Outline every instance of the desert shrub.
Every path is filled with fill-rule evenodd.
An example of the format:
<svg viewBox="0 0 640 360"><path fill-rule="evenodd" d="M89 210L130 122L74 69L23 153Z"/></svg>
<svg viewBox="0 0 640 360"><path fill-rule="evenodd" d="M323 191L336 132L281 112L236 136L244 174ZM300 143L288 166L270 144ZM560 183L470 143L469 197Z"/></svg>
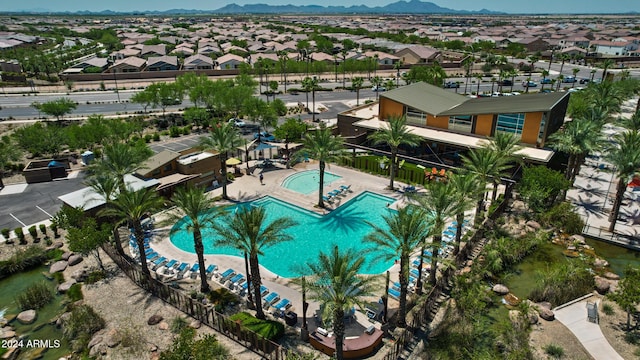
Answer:
<svg viewBox="0 0 640 360"><path fill-rule="evenodd" d="M47 236L47 232L46 225L42 224L40 224L39 227L39 229L42 235L46 237Z"/></svg>
<svg viewBox="0 0 640 360"><path fill-rule="evenodd" d="M628 343L633 345L637 345L640 344L640 332L636 331L627 331L624 336L624 340Z"/></svg>
<svg viewBox="0 0 640 360"><path fill-rule="evenodd" d="M44 306L50 302L54 298L54 293L45 281L41 281L30 286L25 290L21 293L16 296L15 300L19 308L23 310L34 309L38 309Z"/></svg>
<svg viewBox="0 0 640 360"><path fill-rule="evenodd" d="M26 244L26 240L22 228L16 228L14 231L19 240L19 243L22 245Z"/></svg>
<svg viewBox="0 0 640 360"><path fill-rule="evenodd" d="M150 143L153 137L151 134L146 134L144 137L145 144L146 143Z"/></svg>
<svg viewBox="0 0 640 360"><path fill-rule="evenodd" d="M36 242L38 238L37 233L37 231L35 226L30 226L28 229L29 234L30 234L34 241L35 242Z"/></svg>
<svg viewBox="0 0 640 360"><path fill-rule="evenodd" d="M106 275L105 271L101 270L95 270L88 275L86 280L85 281L86 284L93 284L105 278L107 276Z"/></svg>
<svg viewBox="0 0 640 360"><path fill-rule="evenodd" d="M137 326L132 327L125 327L118 329L121 336L121 342L120 344L123 349L122 351L129 355L129 358L143 358L147 351L146 346L144 335L145 332Z"/></svg>
<svg viewBox="0 0 640 360"><path fill-rule="evenodd" d="M539 218L542 224L546 226L551 226L560 229L569 234L580 234L585 224L579 214L575 212L574 206L567 202L563 202L540 214Z"/></svg>
<svg viewBox="0 0 640 360"><path fill-rule="evenodd" d="M537 274L538 279L528 298L535 302L549 301L555 307L591 292L594 286L594 280L593 276L582 261L578 260L552 264L548 269L539 271Z"/></svg>
<svg viewBox="0 0 640 360"><path fill-rule="evenodd" d="M171 126L169 130L171 138L172 137L179 137L181 134L181 130L180 128L176 126Z"/></svg>
<svg viewBox="0 0 640 360"><path fill-rule="evenodd" d="M160 354L160 360L181 360L185 359L198 360L221 359L225 359L229 357L229 351L217 341L214 335L208 334L196 339L196 330L187 327L182 330L177 338L173 342L168 350L164 351Z"/></svg>
<svg viewBox="0 0 640 360"><path fill-rule="evenodd" d="M207 296L212 304L214 304L216 311L223 312L224 308L233 303L237 302L238 299L236 295L227 289L225 288L219 288L208 293Z"/></svg>
<svg viewBox="0 0 640 360"><path fill-rule="evenodd" d="M6 228L4 228L0 231L2 235L7 241L9 239L10 229Z"/></svg>
<svg viewBox="0 0 640 360"><path fill-rule="evenodd" d="M87 305L80 305L72 307L70 316L63 321L63 335L70 343L73 351L80 352L86 349L87 345L94 334L105 326L105 322L103 318L93 310L93 308Z"/></svg>
<svg viewBox="0 0 640 360"><path fill-rule="evenodd" d="M550 356L554 358L559 359L563 357L564 355L564 350L561 346L554 344L550 344L544 347L544 349L545 353Z"/></svg>
<svg viewBox="0 0 640 360"><path fill-rule="evenodd" d="M185 328L189 325L187 321L184 317L180 316L177 316L173 318L171 322L170 329L173 333L179 333Z"/></svg>
<svg viewBox="0 0 640 360"><path fill-rule="evenodd" d="M240 323L242 327L246 328L269 340L275 340L281 337L284 333L284 325L278 321L266 320L260 320L245 312L241 312L231 316L229 319Z"/></svg>
<svg viewBox="0 0 640 360"><path fill-rule="evenodd" d="M83 299L83 294L81 289L82 285L78 283L72 285L69 289L66 294L72 302L75 302Z"/></svg>
<svg viewBox="0 0 640 360"><path fill-rule="evenodd" d="M191 129L190 126L186 126L182 129L182 133L185 135L189 135L191 133Z"/></svg>
<svg viewBox="0 0 640 360"><path fill-rule="evenodd" d="M160 141L160 134L158 133L154 133L153 136L153 141L155 142Z"/></svg>
<svg viewBox="0 0 640 360"><path fill-rule="evenodd" d="M602 310L604 314L610 316L614 314L615 312L615 311L612 305L607 303L604 303L602 306Z"/></svg>
<svg viewBox="0 0 640 360"><path fill-rule="evenodd" d="M51 229L54 234L54 238L58 238L60 236L58 232L58 225L54 222L50 225Z"/></svg>

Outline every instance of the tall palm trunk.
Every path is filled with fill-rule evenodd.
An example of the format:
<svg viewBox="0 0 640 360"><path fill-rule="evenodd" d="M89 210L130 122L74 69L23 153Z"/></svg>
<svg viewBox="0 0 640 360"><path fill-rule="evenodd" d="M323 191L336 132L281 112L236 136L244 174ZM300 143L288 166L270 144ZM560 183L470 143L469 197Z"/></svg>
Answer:
<svg viewBox="0 0 640 360"><path fill-rule="evenodd" d="M456 255L457 256L460 251L462 232L463 223L464 219L464 212L459 212L456 216L456 222L457 222L455 238L454 249L454 255Z"/></svg>
<svg viewBox="0 0 640 360"><path fill-rule="evenodd" d="M499 183L498 179L494 179L493 182L492 198L492 202L495 202L496 198L497 198L497 194Z"/></svg>
<svg viewBox="0 0 640 360"><path fill-rule="evenodd" d="M433 242L432 257L430 275L430 282L433 287L436 283L436 277L438 261L439 251L441 245L442 239L441 232L440 235L433 236Z"/></svg>
<svg viewBox="0 0 640 360"><path fill-rule="evenodd" d="M573 176L574 165L576 160L575 161L576 156L573 154L571 154L568 159L567 167L565 173L565 177L567 180L571 180Z"/></svg>
<svg viewBox="0 0 640 360"><path fill-rule="evenodd" d="M401 328L406 328L406 302L408 283L408 275L409 259L406 255L401 257L400 262L400 266L401 270L399 275L400 291L399 308L398 313L397 326Z"/></svg>
<svg viewBox="0 0 640 360"><path fill-rule="evenodd" d="M145 278L144 281L147 283L142 285L148 285L151 281L151 275L149 269L147 265L146 258L144 258L144 232L141 224L139 219L136 219L133 224L136 241L141 259L142 272Z"/></svg>
<svg viewBox="0 0 640 360"><path fill-rule="evenodd" d="M260 292L261 278L259 270L259 265L258 258L257 254L250 254L250 259L249 257L252 278L251 279L253 287L255 301L256 313L256 318L263 320L267 319L262 308L261 297Z"/></svg>
<svg viewBox="0 0 640 360"><path fill-rule="evenodd" d="M419 275L417 280L416 281L416 294L421 296L423 287L422 278L423 273L424 255L425 251L426 239L424 239L422 243L423 244L420 251L421 251L421 255L419 257L420 261L419 262L418 275Z"/></svg>
<svg viewBox="0 0 640 360"><path fill-rule="evenodd" d="M121 240L120 235L118 230L119 226L114 226L112 232L115 247L117 252L122 256L126 256L123 249Z"/></svg>
<svg viewBox="0 0 640 360"><path fill-rule="evenodd" d="M201 283L200 291L203 293L207 293L211 291L207 280L207 276L205 266L204 254L204 250L201 231L199 227L193 228L194 234L194 245L198 260Z"/></svg>
<svg viewBox="0 0 640 360"><path fill-rule="evenodd" d="M627 184L625 179L620 178L617 185L616 194L609 220L610 221L609 232L614 232L621 205L623 200Z"/></svg>
<svg viewBox="0 0 640 360"><path fill-rule="evenodd" d="M314 85L314 89L312 89L312 107L313 105L312 114L312 122L314 122L316 121L315 112L315 82Z"/></svg>
<svg viewBox="0 0 640 360"><path fill-rule="evenodd" d="M338 306L334 311L333 320L334 324L333 325L335 340L336 349L335 356L337 360L344 360L343 352L344 332L345 332L344 319L344 310L342 306Z"/></svg>
<svg viewBox="0 0 640 360"><path fill-rule="evenodd" d="M395 169L397 153L398 149L395 147L391 147L391 153L390 155L391 159L390 170L390 182L389 189L393 190L394 189Z"/></svg>
<svg viewBox="0 0 640 360"><path fill-rule="evenodd" d="M324 161L320 161L319 168L319 192L318 207L322 208L326 207L325 206L323 199L324 178L325 167L326 165Z"/></svg>
<svg viewBox="0 0 640 360"><path fill-rule="evenodd" d="M222 177L222 181L223 191L222 195L223 199L229 199L227 193L227 172L226 165L227 155L226 153L224 154L220 154L221 163Z"/></svg>

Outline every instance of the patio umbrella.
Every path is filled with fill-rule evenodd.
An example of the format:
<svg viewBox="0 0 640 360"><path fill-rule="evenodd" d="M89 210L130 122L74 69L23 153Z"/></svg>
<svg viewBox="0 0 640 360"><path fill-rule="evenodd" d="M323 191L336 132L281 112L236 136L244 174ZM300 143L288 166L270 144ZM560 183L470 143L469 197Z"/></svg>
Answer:
<svg viewBox="0 0 640 360"><path fill-rule="evenodd" d="M226 160L226 165L228 166L232 166L237 165L241 163L241 160L238 159L233 157Z"/></svg>

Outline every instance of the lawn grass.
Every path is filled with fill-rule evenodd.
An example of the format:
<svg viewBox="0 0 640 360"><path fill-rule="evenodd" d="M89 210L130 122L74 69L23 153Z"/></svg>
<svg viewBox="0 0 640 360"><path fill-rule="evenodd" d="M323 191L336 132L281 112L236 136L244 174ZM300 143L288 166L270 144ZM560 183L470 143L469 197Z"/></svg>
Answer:
<svg viewBox="0 0 640 360"><path fill-rule="evenodd" d="M277 339L284 334L284 325L280 322L269 320L260 320L249 314L244 312L240 312L230 317L231 320L238 322L244 327L256 333L261 336L270 340L274 340Z"/></svg>

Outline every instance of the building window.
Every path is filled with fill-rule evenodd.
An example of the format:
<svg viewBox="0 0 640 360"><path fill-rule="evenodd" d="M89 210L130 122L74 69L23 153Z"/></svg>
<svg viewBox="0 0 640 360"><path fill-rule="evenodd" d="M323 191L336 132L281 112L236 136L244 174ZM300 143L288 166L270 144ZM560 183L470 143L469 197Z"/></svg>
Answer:
<svg viewBox="0 0 640 360"><path fill-rule="evenodd" d="M543 114L540 124L538 138L537 137L537 142L538 144L542 144L544 140L545 131L546 125L545 127L546 123L547 113Z"/></svg>
<svg viewBox="0 0 640 360"><path fill-rule="evenodd" d="M172 164L170 163L166 165L165 164L164 171L169 171L173 170Z"/></svg>
<svg viewBox="0 0 640 360"><path fill-rule="evenodd" d="M447 129L466 133L471 133L472 129L472 117L469 115L465 116L460 115L456 116L451 116L449 119L449 125Z"/></svg>
<svg viewBox="0 0 640 360"><path fill-rule="evenodd" d="M425 126L427 123L427 114L419 110L409 107L407 107L406 112L406 121L408 125L416 125Z"/></svg>
<svg viewBox="0 0 640 360"><path fill-rule="evenodd" d="M502 114L498 115L496 126L496 132L502 132L512 134L516 136L520 140L522 132L525 119L525 113L516 113L514 114Z"/></svg>

